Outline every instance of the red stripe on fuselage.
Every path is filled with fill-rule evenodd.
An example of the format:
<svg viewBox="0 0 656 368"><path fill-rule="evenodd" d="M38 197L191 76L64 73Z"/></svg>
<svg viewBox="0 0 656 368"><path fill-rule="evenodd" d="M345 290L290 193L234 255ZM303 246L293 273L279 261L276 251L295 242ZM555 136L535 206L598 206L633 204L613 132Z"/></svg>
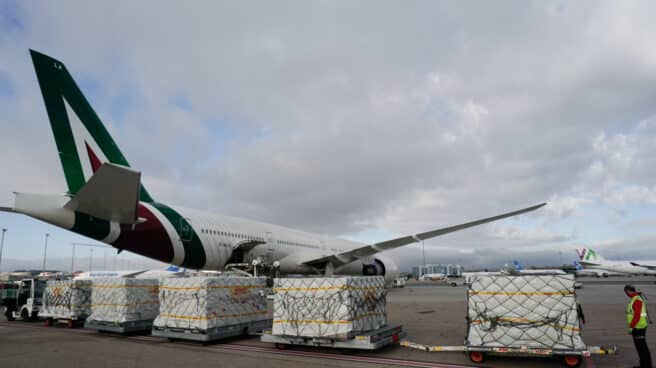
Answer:
<svg viewBox="0 0 656 368"><path fill-rule="evenodd" d="M117 248L130 251L147 257L156 259L166 263L171 263L174 257L173 244L165 228L155 215L143 205L139 203L137 211L140 218L147 219L142 223L134 225L121 225L121 233L119 237L113 244Z"/></svg>
<svg viewBox="0 0 656 368"><path fill-rule="evenodd" d="M85 143L86 149L88 154L92 169L94 173L100 168L101 164L101 163L97 156L90 147L86 141Z"/></svg>

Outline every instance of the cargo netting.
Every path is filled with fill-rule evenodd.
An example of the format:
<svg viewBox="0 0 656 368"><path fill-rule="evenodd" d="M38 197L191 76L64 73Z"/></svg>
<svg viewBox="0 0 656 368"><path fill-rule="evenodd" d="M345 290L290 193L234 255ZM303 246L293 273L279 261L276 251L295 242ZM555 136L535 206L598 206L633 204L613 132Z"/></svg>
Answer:
<svg viewBox="0 0 656 368"><path fill-rule="evenodd" d="M468 289L468 328L467 345L486 347L523 347L547 349L578 350L586 348L580 335L581 328L573 275L527 275L523 276L482 276L473 278Z"/></svg>
<svg viewBox="0 0 656 368"><path fill-rule="evenodd" d="M160 311L152 326L159 328L173 328L203 332L213 328L234 325L268 319L267 301L264 291L266 287L266 279L259 277L192 277L190 278L171 278L162 280L159 293Z"/></svg>
<svg viewBox="0 0 656 368"><path fill-rule="evenodd" d="M380 276L367 277L361 276L347 277L315 278L281 278L274 281L273 329L271 334L282 336L325 337L344 339L349 338L356 334L377 329L386 325L386 292L384 278Z"/></svg>
<svg viewBox="0 0 656 368"><path fill-rule="evenodd" d="M159 281L155 279L113 278L99 278L92 281L92 295L91 314L88 318L89 321L109 322L119 324L127 322L144 321L152 320L159 314Z"/></svg>
<svg viewBox="0 0 656 368"><path fill-rule="evenodd" d="M90 314L91 300L91 280L48 280L42 299L43 304L39 313L40 317L67 319L84 319Z"/></svg>

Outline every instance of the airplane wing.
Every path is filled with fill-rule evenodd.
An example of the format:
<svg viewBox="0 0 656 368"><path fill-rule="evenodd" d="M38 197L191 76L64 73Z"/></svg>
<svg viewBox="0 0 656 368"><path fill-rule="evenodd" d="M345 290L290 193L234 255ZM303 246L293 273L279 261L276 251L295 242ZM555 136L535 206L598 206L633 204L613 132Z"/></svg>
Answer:
<svg viewBox="0 0 656 368"><path fill-rule="evenodd" d="M139 200L140 178L140 173L126 167L109 163L104 163L78 192L64 207L110 221L115 221L125 224L132 224L137 222L137 208Z"/></svg>
<svg viewBox="0 0 656 368"><path fill-rule="evenodd" d="M392 249L453 232L514 216L535 210L546 205L546 203L542 203L534 206L478 220L457 225L433 230L417 234L402 237L373 244L354 249L344 252L302 262L308 266L317 267L321 267L330 263L336 267L350 263L360 258L367 257L380 252Z"/></svg>
<svg viewBox="0 0 656 368"><path fill-rule="evenodd" d="M630 262L631 265L644 268L648 270L656 270L656 265L651 264L647 264L634 262Z"/></svg>

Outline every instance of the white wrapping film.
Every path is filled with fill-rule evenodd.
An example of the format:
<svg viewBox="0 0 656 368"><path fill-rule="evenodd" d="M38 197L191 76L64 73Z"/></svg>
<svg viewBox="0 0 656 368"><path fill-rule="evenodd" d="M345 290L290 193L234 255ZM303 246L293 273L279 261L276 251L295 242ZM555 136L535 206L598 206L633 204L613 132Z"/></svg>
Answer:
<svg viewBox="0 0 656 368"><path fill-rule="evenodd" d="M482 276L472 279L469 289L468 302L468 318L470 322L468 331L467 344L471 346L500 347L520 347L577 350L586 348L581 338L579 320L573 275L527 275L525 276Z"/></svg>
<svg viewBox="0 0 656 368"><path fill-rule="evenodd" d="M262 320L269 318L264 290L266 286L266 279L259 277L193 277L189 278L173 278L163 279L160 288L160 312L154 322L154 327L163 328L176 328L201 331L206 331L213 328Z"/></svg>
<svg viewBox="0 0 656 368"><path fill-rule="evenodd" d="M44 291L42 300L43 304L38 316L44 317L67 319L84 319L90 314L91 300L91 280L48 280L47 285Z"/></svg>
<svg viewBox="0 0 656 368"><path fill-rule="evenodd" d="M322 278L283 278L274 280L274 310L272 334L282 336L323 337L346 338L358 333L374 330L386 325L386 292L384 278L380 276L369 277L359 276L350 276L346 277Z"/></svg>
<svg viewBox="0 0 656 368"><path fill-rule="evenodd" d="M99 278L92 281L92 297L91 314L88 319L92 321L119 323L154 320L159 312L159 281L155 279L113 278Z"/></svg>

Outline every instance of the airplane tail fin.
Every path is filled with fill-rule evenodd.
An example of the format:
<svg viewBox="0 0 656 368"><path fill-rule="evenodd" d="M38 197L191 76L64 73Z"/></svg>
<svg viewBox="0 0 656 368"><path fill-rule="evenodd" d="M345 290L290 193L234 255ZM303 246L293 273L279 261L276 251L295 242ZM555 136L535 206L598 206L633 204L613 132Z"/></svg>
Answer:
<svg viewBox="0 0 656 368"><path fill-rule="evenodd" d="M514 260L513 262L514 268L515 266L516 271L522 271L523 269L523 268L519 261L518 260Z"/></svg>
<svg viewBox="0 0 656 368"><path fill-rule="evenodd" d="M580 261L587 261L591 262L600 261L604 260L604 258L592 249L588 248L582 248L576 250Z"/></svg>
<svg viewBox="0 0 656 368"><path fill-rule="evenodd" d="M53 133L70 195L76 195L104 162L129 167L128 162L95 112L71 76L64 64L57 60L34 50L30 50L31 55ZM153 201L146 189L140 183L139 188L140 201L149 202Z"/></svg>

